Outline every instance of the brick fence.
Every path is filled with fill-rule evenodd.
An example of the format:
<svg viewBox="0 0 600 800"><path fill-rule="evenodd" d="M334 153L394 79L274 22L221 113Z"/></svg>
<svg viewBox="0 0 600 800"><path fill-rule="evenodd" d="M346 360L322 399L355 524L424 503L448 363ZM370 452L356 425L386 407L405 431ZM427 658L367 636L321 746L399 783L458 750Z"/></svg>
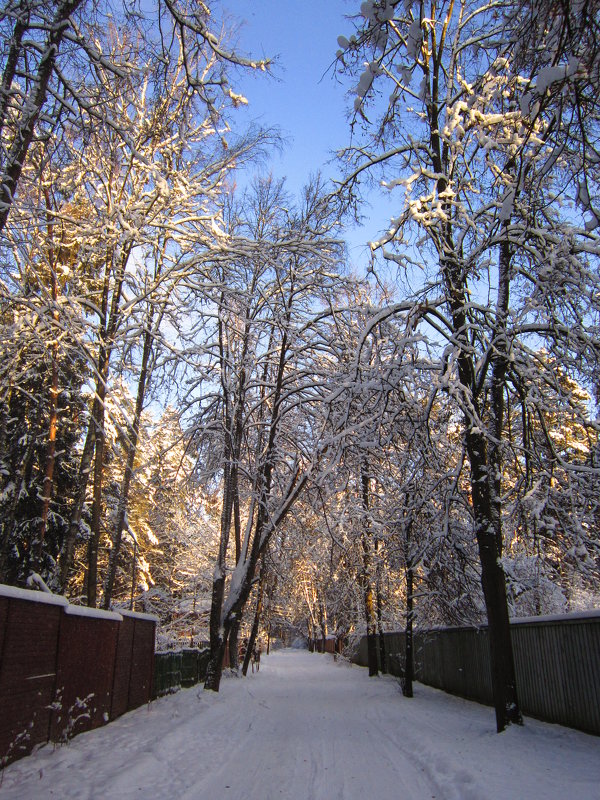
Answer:
<svg viewBox="0 0 600 800"><path fill-rule="evenodd" d="M64 741L76 734L105 724L127 711L146 703L151 699L156 618L126 611L115 613L71 605L61 596L0 585L0 767L30 752L36 745L49 741Z"/></svg>

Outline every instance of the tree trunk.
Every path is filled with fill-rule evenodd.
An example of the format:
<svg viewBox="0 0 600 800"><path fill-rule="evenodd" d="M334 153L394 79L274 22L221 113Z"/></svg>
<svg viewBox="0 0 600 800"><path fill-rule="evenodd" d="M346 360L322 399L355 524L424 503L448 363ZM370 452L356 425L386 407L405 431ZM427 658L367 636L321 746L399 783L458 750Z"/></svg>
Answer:
<svg viewBox="0 0 600 800"><path fill-rule="evenodd" d="M239 663L240 658L239 645L239 634L241 626L241 619L236 618L232 623L228 639L229 665L232 672L238 673L240 664Z"/></svg>
<svg viewBox="0 0 600 800"><path fill-rule="evenodd" d="M379 561L379 555L377 555L378 559L376 574L376 598L377 620L377 630L379 645L379 663L380 669L383 674L387 674L388 670L387 663L386 645L383 628L382 614L383 608L383 600L381 590L381 565ZM379 546L379 542L377 539L376 544L376 554L378 554Z"/></svg>
<svg viewBox="0 0 600 800"><path fill-rule="evenodd" d="M93 423L95 427L95 446L93 476L93 491L91 525L91 534L88 547L87 596L87 606L96 608L97 602L98 560L98 554L101 531L102 503L102 488L104 464L104 452L105 438L104 419L105 415L104 408L106 394L105 389L105 381L101 378L97 384L96 391L98 395L97 416Z"/></svg>
<svg viewBox="0 0 600 800"><path fill-rule="evenodd" d="M369 676L377 676L379 671L378 665L377 638L377 627L374 590L371 579L371 557L369 537L370 533L368 517L370 498L369 477L365 467L363 466L360 473L363 511L365 515L361 537L363 560L362 580L363 588L364 605L367 633L367 647Z"/></svg>
<svg viewBox="0 0 600 800"><path fill-rule="evenodd" d="M261 535L268 516L267 503L270 494L272 466L271 461L278 420L279 403L283 382L283 370L285 363L286 337L284 333L280 354L268 443L265 449L265 456L257 476L258 499L254 535L249 554L246 546L235 567L244 570L244 583L240 586L238 596L223 621L222 616L225 591L225 562L234 505L233 485L237 480L237 464L233 464L234 448L229 392L225 378L225 365L228 360L223 327L219 320L219 343L221 366L221 377L226 415L225 420L224 498L221 522L221 540L211 602L210 627L211 656L204 689L219 691L222 668L222 653L231 625L237 613L241 614L251 589L251 584L259 556L266 543L261 543ZM250 542L251 527L248 527L247 536ZM234 412L234 419L242 420ZM241 395L236 401L241 404ZM252 517L247 524L252 525Z"/></svg>
<svg viewBox="0 0 600 800"><path fill-rule="evenodd" d="M300 495L306 485L307 475L299 477L298 470L290 481L285 500L280 507L276 515L269 517L265 502L260 503L249 555L241 560L237 568L242 571L239 580L237 595L231 602L227 611L223 611L225 578L219 579L220 594L215 594L215 586L217 582L213 583L213 596L211 604L211 657L204 688L215 691L219 690L222 669L222 663L225 646L233 620L242 613L251 591L258 561L269 542L269 537L283 522L293 504ZM221 624L216 624L217 619ZM219 660L219 648L221 655Z"/></svg>
<svg viewBox="0 0 600 800"><path fill-rule="evenodd" d="M42 569L44 543L46 536L53 487L58 419L58 399L59 389L58 366L58 326L59 316L57 307L58 297L58 286L53 238L54 234L51 213L51 203L48 188L44 190L47 214L48 259L50 270L52 309L51 314L53 322L56 323L56 330L52 330L52 337L50 346L51 354L51 384L49 394L49 425L45 468L42 492L40 529L39 536L34 555L34 570L38 572Z"/></svg>
<svg viewBox="0 0 600 800"><path fill-rule="evenodd" d="M231 490L230 486L231 476L230 466L226 463L224 473L224 497L222 510L219 549L212 589L209 625L209 635L211 655L208 666L205 684L205 688L214 691L219 691L223 660L229 631L224 636L224 628L221 617L225 593L226 569L226 558L231 522L231 514L232 506L229 501Z"/></svg>
<svg viewBox="0 0 600 800"><path fill-rule="evenodd" d="M0 579L4 582L12 582L18 577L9 575L7 563L11 549L11 539L14 533L16 522L17 508L21 492L25 493L30 482L30 476L32 471L35 454L36 437L34 433L41 424L41 404L38 404L35 421L28 434L27 446L21 462L18 479L15 481L16 485L15 490L12 495L9 511L4 520L4 538L0 552ZM29 552L29 562L31 557Z"/></svg>
<svg viewBox="0 0 600 800"><path fill-rule="evenodd" d="M485 457L485 440L484 435L470 431L467 435L467 450L470 460L475 530L481 566L481 579L487 613L490 648L493 695L498 733L512 723L523 724L518 702L513 651L510 630L505 576L497 544L497 533L494 526L488 479L488 467Z"/></svg>
<svg viewBox="0 0 600 800"><path fill-rule="evenodd" d="M2 79L0 91L0 137L5 128L13 84L16 73L16 69L22 52L22 41L24 33L28 30L30 19L30 4L29 0L21 0L20 7L20 14L15 23L13 34L8 42L9 50Z"/></svg>
<svg viewBox="0 0 600 800"><path fill-rule="evenodd" d="M219 690L228 632L221 624L221 611L223 604L225 585L225 575L223 570L213 581L210 617L210 649L211 653L207 668L204 689L218 692Z"/></svg>
<svg viewBox="0 0 600 800"><path fill-rule="evenodd" d="M105 406L111 355L114 345L114 339L120 320L120 304L126 268L134 244L130 241L121 252L110 302L110 313L108 313L109 303L111 267L115 253L107 253L106 270L104 280L100 322L96 390L96 401L93 407L96 411L95 428L95 448L91 532L88 550L87 601L88 606L95 607L97 603L98 589L98 552L101 533L102 501L102 489L105 448Z"/></svg>
<svg viewBox="0 0 600 800"><path fill-rule="evenodd" d="M326 645L328 629L327 628L327 618L326 609L322 601L320 599L318 608L319 612L319 621L321 633L321 652L324 653L326 652Z"/></svg>
<svg viewBox="0 0 600 800"><path fill-rule="evenodd" d="M300 476L300 470L296 469L291 477L281 505L275 515L269 508L278 428L281 421L280 415L285 372L288 353L288 331L284 328L277 357L272 394L270 398L270 418L267 441L259 450L262 454L255 481L256 501L256 518L252 526L252 515L249 520L246 539L242 547L241 557L236 566L236 595L230 598L228 608L224 612L225 576L224 566L226 549L222 540L211 603L210 631L211 643L211 656L205 687L214 691L219 690L222 667L222 656L219 661L219 651L226 641L234 619L242 613L251 591L259 559L267 546L270 537L283 521L295 501L303 490L308 475ZM284 323L289 326L292 300L294 295L292 287L284 316ZM233 504L229 504L228 533L230 524ZM226 473L228 462L225 458ZM220 342L221 351L224 345Z"/></svg>
<svg viewBox="0 0 600 800"><path fill-rule="evenodd" d="M499 254L499 280L494 349L491 360L491 427L488 446L483 434L473 430L471 421L467 420L466 444L471 468L471 483L476 535L481 567L481 579L488 621L494 704L498 733L511 723L523 724L518 701L512 642L510 630L505 574L502 563L501 474L501 453L500 444L503 435L504 385L508 362L506 328L509 296L510 249L506 233Z"/></svg>
<svg viewBox="0 0 600 800"><path fill-rule="evenodd" d="M49 85L54 69L58 51L68 25L68 18L77 8L83 0L63 0L58 6L48 31L30 96L26 98L17 123L17 129L3 167L0 185L0 233L4 230L30 146L33 139L35 126L47 98ZM8 76L3 77L8 81Z"/></svg>
<svg viewBox="0 0 600 800"><path fill-rule="evenodd" d="M103 608L110 609L123 533L125 527L130 489L133 476L133 471L137 450L141 420L148 380L149 364L154 336L151 330L152 320L151 316L145 332L135 408L128 445L127 458L119 499L117 518L114 531L107 575L105 583L103 603Z"/></svg>
<svg viewBox="0 0 600 800"><path fill-rule="evenodd" d="M497 476L490 475L486 436L481 429L481 411L479 407L476 372L468 339L469 324L467 318L463 269L456 260L449 258L444 261L444 275L458 351L457 362L460 383L465 396L464 418L466 449L470 464L472 501L475 520L475 533L478 546L481 569L481 580L488 619L493 692L497 729L499 733L512 723L522 724L522 720L517 698L513 651L511 642L505 576L501 561L501 536L499 532L500 520L492 503L491 485ZM448 252L453 253L453 243L448 232Z"/></svg>
<svg viewBox="0 0 600 800"><path fill-rule="evenodd" d="M413 624L414 612L413 608L414 596L414 574L411 561L409 559L406 570L406 620L405 643L405 653L404 674L402 678L402 695L408 698L413 698L414 661L413 640Z"/></svg>
<svg viewBox="0 0 600 800"><path fill-rule="evenodd" d="M246 676L248 669L254 650L259 629L262 611L263 597L266 574L266 561L263 554L261 566L260 577L257 592L257 599L253 623L247 649L244 660L242 670L243 675Z"/></svg>
<svg viewBox="0 0 600 800"><path fill-rule="evenodd" d="M66 590L69 578L69 574L73 560L74 549L82 515L95 445L95 409L96 401L94 401L91 418L89 423L78 473L77 490L71 513L68 531L60 558L60 586L63 594Z"/></svg>
<svg viewBox="0 0 600 800"><path fill-rule="evenodd" d="M52 347L52 362L50 395L49 422L45 470L42 490L40 527L33 560L33 569L39 573L43 564L43 552L47 529L53 486L56 449L56 441L58 422L57 400L59 391L58 383L57 344Z"/></svg>
<svg viewBox="0 0 600 800"><path fill-rule="evenodd" d="M209 690L217 692L219 691L226 646L227 646L227 633L218 636L218 641L211 637L211 641L210 645L211 653L207 668L207 672L204 685L205 690Z"/></svg>

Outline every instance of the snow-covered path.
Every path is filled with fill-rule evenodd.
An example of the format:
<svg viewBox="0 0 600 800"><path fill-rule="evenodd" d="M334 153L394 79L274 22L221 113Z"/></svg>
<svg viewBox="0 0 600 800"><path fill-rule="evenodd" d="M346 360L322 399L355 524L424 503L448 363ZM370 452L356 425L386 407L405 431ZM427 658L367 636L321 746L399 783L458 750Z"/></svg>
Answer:
<svg viewBox="0 0 600 800"><path fill-rule="evenodd" d="M218 696L194 687L128 714L104 728L80 736L54 751L51 745L5 769L0 800L46 800L50 798L89 800L148 798L155 800L273 800L281 797L290 800L368 800L379 797L406 800L564 800L600 800L600 738L529 720L525 726L496 735L492 710L417 684L414 700L404 700L393 678L369 679L366 670L333 661L331 657L287 649L263 659L260 673L245 679L225 678Z"/></svg>

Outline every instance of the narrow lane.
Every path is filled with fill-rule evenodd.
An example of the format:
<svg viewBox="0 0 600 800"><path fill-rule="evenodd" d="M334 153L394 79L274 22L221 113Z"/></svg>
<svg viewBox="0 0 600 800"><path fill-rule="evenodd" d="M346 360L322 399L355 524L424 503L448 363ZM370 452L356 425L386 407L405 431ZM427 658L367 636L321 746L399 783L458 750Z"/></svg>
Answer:
<svg viewBox="0 0 600 800"><path fill-rule="evenodd" d="M230 797L252 800L278 798L328 800L335 798L431 798L436 788L419 766L413 769L387 745L375 721L393 699L399 695L396 684L388 681L369 682L365 670L332 663L331 657L285 650L268 660L258 679L242 682L237 693L234 713L238 715L238 726L229 736L230 748L216 757L209 772L198 779L182 799Z"/></svg>
<svg viewBox="0 0 600 800"><path fill-rule="evenodd" d="M401 800L499 800L507 797L552 800L600 800L600 738L529 720L524 728L513 728L498 737L492 710L418 685L413 700L403 699L396 681L389 677L369 678L366 670L318 654L288 650L264 658L259 674L244 679L224 678L219 695L196 688L184 690L128 714L104 728L81 735L62 748L47 747L5 769L0 800L93 800L147 798L154 800L333 800L370 800L374 798Z"/></svg>

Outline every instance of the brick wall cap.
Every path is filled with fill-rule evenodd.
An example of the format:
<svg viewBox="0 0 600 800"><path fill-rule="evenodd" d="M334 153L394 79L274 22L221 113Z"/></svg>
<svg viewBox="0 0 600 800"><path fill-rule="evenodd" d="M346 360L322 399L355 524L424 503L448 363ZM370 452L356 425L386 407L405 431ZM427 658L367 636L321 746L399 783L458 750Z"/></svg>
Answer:
<svg viewBox="0 0 600 800"><path fill-rule="evenodd" d="M158 624L159 620L158 616L156 615L144 612L137 612L129 610L118 609L118 613L125 617L130 617L154 622Z"/></svg>
<svg viewBox="0 0 600 800"><path fill-rule="evenodd" d="M111 611L83 606L68 605L65 609L65 614L108 620L122 621L123 618L121 614Z"/></svg>
<svg viewBox="0 0 600 800"><path fill-rule="evenodd" d="M0 584L0 596L6 597L10 599L18 599L44 603L53 605L68 606L68 600L62 595L53 594L42 591L25 589L8 585Z"/></svg>

